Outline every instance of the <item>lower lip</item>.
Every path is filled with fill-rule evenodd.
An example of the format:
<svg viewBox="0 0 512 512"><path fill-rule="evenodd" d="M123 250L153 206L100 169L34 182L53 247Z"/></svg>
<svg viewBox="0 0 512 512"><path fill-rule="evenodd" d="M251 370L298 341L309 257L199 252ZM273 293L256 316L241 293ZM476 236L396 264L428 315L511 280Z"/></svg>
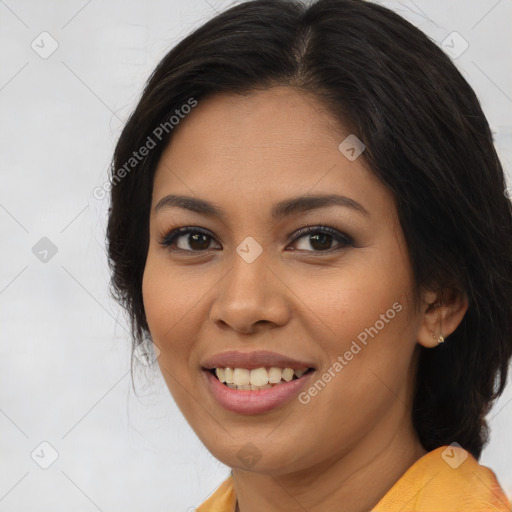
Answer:
<svg viewBox="0 0 512 512"><path fill-rule="evenodd" d="M219 381L210 371L203 370L209 389L219 404L229 411L240 414L257 414L266 412L276 408L287 402L299 393L315 372L311 371L300 378L262 390L240 390L232 389Z"/></svg>

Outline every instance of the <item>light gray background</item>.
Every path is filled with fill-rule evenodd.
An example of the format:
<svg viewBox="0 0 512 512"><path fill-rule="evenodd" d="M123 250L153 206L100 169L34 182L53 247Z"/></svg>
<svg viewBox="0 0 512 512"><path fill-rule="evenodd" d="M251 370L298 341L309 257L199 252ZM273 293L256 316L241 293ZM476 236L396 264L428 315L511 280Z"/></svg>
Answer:
<svg viewBox="0 0 512 512"><path fill-rule="evenodd" d="M170 47L231 2L211 0L143 0L72 1L0 0L0 154L1 164L0 219L1 238L0 265L1 350L0 367L0 512L186 511L202 502L228 474L229 469L210 456L182 417L158 372L138 375L139 397L132 392L129 373L129 340L124 316L109 296L104 240L108 200L93 197L93 189L105 183L112 150L122 127L140 95L145 80ZM455 30L470 45L455 61L477 93L495 134L497 147L508 174L511 170L512 150L511 124L512 114L512 2L508 0L381 1L414 23L440 44ZM492 438L480 461L494 469L507 492L512 495L512 388L511 384L491 413ZM48 237L59 251L45 263L38 259L31 249L43 237ZM30 45L49 51L51 41L40 33L46 30L59 46L49 58L42 58ZM58 459L45 470L36 463L49 463L53 450L41 442L46 441L58 452ZM455 39L456 51L464 44Z"/></svg>

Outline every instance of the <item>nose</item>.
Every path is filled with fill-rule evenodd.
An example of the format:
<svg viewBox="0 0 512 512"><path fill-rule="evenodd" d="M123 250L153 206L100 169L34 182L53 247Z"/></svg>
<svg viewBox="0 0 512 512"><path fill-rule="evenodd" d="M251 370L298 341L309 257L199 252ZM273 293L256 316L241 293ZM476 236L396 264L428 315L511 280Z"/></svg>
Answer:
<svg viewBox="0 0 512 512"><path fill-rule="evenodd" d="M210 320L223 329L230 328L240 333L247 334L255 333L259 330L283 325L288 321L290 314L288 298L289 289L278 276L276 270L270 268L266 257L262 253L253 263L248 263L236 254L233 266L217 285L215 297L210 312Z"/></svg>

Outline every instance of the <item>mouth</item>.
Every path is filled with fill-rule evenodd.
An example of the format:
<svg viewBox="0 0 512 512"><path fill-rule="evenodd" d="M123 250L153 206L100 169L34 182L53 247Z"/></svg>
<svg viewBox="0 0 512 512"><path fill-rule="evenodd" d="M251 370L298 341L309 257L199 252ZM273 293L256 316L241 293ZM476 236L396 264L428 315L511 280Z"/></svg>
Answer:
<svg viewBox="0 0 512 512"><path fill-rule="evenodd" d="M203 371L207 372L214 376L224 386L234 390L247 391L256 391L270 389L288 383L292 381L301 379L315 370L313 367L306 367L298 369L273 367L263 367L251 369L241 368L218 367L209 369L203 367Z"/></svg>
<svg viewBox="0 0 512 512"><path fill-rule="evenodd" d="M205 378L206 388L215 401L225 409L235 414L256 415L270 412L291 403L293 399L303 390L314 377L316 372L315 368L297 364L295 369L288 367L283 368L276 366L258 366L249 364L253 368L228 367L202 368L202 374Z"/></svg>

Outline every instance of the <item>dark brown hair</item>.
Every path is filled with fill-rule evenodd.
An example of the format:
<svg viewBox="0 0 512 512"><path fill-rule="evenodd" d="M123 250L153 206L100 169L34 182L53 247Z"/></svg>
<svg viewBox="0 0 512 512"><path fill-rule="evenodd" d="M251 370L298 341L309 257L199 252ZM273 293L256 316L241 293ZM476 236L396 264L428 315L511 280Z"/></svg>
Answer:
<svg viewBox="0 0 512 512"><path fill-rule="evenodd" d="M451 285L468 295L469 309L455 332L440 347L420 350L412 417L424 449L430 450L456 441L478 459L488 436L485 417L492 403L504 390L512 347L512 206L504 192L506 187L503 170L496 153L488 123L473 90L443 51L417 28L390 10L376 4L359 0L322 0L306 5L298 1L256 0L239 4L217 15L180 42L161 60L149 79L138 104L122 132L113 157L111 202L107 236L114 297L125 307L131 320L134 349L149 332L144 310L141 287L149 240L149 217L154 173L163 150L173 133L170 125L156 145L120 179L119 171L161 125L192 98L197 102L217 92L240 94L277 85L289 85L314 94L344 126L348 126L367 146L363 156L373 173L392 191L408 248L417 292L423 287L435 289Z"/></svg>

